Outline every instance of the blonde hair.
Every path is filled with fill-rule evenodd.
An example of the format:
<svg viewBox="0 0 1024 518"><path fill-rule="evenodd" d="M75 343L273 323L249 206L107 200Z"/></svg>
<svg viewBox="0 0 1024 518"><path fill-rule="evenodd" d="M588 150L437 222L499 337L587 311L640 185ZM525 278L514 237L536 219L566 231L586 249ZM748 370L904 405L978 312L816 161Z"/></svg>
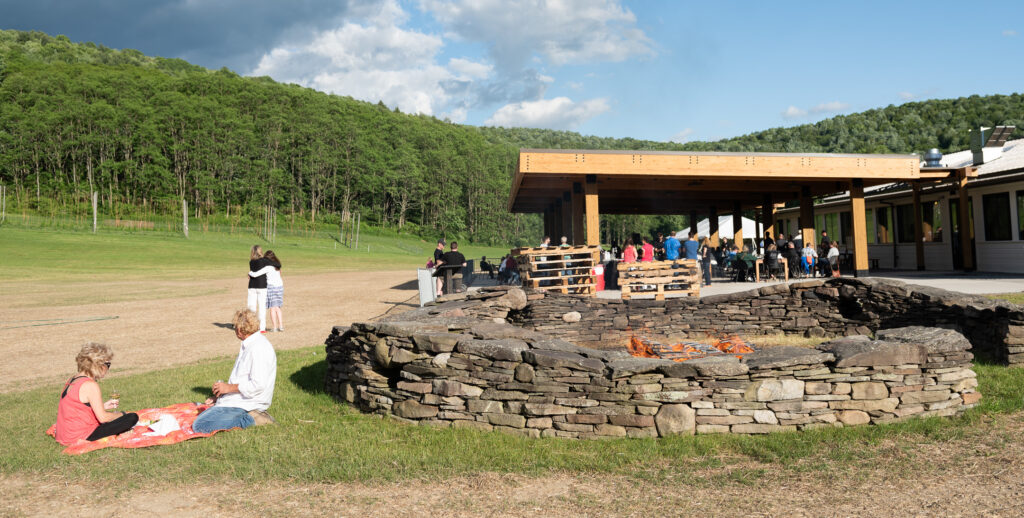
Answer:
<svg viewBox="0 0 1024 518"><path fill-rule="evenodd" d="M105 344L93 342L85 343L76 357L76 363L79 371L95 379L103 375L105 371L101 370L105 363L112 360L113 354Z"/></svg>
<svg viewBox="0 0 1024 518"><path fill-rule="evenodd" d="M235 329L240 332L243 336L249 336L259 331L259 320L256 314L253 311L246 309L236 311L232 319L232 323Z"/></svg>
<svg viewBox="0 0 1024 518"><path fill-rule="evenodd" d="M262 249L260 245L253 245L250 254L250 259L255 260L259 259L263 257L263 253Z"/></svg>

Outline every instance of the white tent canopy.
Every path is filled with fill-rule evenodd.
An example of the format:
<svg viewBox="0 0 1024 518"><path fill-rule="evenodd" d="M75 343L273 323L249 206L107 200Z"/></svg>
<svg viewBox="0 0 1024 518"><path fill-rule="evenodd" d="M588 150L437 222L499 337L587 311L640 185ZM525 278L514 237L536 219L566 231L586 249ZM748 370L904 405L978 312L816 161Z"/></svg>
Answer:
<svg viewBox="0 0 1024 518"><path fill-rule="evenodd" d="M719 224L719 237L728 239L731 241L734 235L733 219L732 215L718 216ZM742 218L743 239L753 239L761 237L756 228L755 221L747 218ZM706 218L699 221L697 227L697 236L710 236L710 220ZM676 235L677 239L686 240L689 236L690 230L686 229L678 232Z"/></svg>

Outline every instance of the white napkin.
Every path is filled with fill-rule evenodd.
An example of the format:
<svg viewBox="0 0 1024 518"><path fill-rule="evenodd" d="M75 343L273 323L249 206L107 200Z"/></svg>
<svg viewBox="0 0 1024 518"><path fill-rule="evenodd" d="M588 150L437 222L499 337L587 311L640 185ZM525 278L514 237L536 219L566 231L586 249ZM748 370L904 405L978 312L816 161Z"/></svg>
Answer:
<svg viewBox="0 0 1024 518"><path fill-rule="evenodd" d="M158 420L150 424L149 428L153 431L142 434L145 436L165 436L169 433L180 429L180 426L174 416L167 414L160 415Z"/></svg>

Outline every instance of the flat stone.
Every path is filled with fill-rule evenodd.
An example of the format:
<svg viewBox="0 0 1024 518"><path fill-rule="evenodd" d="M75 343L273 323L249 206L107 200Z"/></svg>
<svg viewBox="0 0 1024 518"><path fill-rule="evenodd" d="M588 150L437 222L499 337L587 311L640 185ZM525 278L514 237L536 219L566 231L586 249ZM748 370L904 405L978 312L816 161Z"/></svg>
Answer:
<svg viewBox="0 0 1024 518"><path fill-rule="evenodd" d="M805 382L805 393L811 395L824 395L832 393L833 387L831 383L821 382Z"/></svg>
<svg viewBox="0 0 1024 518"><path fill-rule="evenodd" d="M432 392L432 384L428 382L416 382L400 381L396 384L398 389L423 394Z"/></svg>
<svg viewBox="0 0 1024 518"><path fill-rule="evenodd" d="M696 429L695 412L690 406L682 404L666 404L661 407L654 419L659 436L663 437L673 435L693 435Z"/></svg>
<svg viewBox="0 0 1024 518"><path fill-rule="evenodd" d="M531 348L541 350L571 352L583 355L588 349L577 345L562 339L548 338L529 340Z"/></svg>
<svg viewBox="0 0 1024 518"><path fill-rule="evenodd" d="M522 361L522 352L530 349L525 341L517 339L505 338L506 339L482 340L466 339L458 341L456 348L460 353L470 354L494 360L503 361Z"/></svg>
<svg viewBox="0 0 1024 518"><path fill-rule="evenodd" d="M615 415L609 416L609 422L614 425L633 427L651 427L655 426L655 417L635 414L627 414L625 415Z"/></svg>
<svg viewBox="0 0 1024 518"><path fill-rule="evenodd" d="M891 366L907 364L923 364L927 362L927 352L924 346L901 342L893 342L873 341L865 337L857 336L836 340L819 345L817 349L832 353L836 359L835 366L839 368L863 366L867 367L880 366Z"/></svg>
<svg viewBox="0 0 1024 518"><path fill-rule="evenodd" d="M750 423L746 424L739 424L731 426L731 432L739 434L765 434L783 432L793 432L797 430L796 425L779 425L767 424Z"/></svg>
<svg viewBox="0 0 1024 518"><path fill-rule="evenodd" d="M526 426L526 419L524 416L511 414L499 413L487 413L489 414L484 414L490 424L501 426L507 426L515 428L522 428Z"/></svg>
<svg viewBox="0 0 1024 518"><path fill-rule="evenodd" d="M851 426L869 424L871 419L869 414L863 411L857 410L844 410L837 413L838 420L845 425Z"/></svg>
<svg viewBox="0 0 1024 518"><path fill-rule="evenodd" d="M553 425L552 419L549 417L535 417L527 419L526 424L527 427L530 428L547 429L552 427Z"/></svg>
<svg viewBox="0 0 1024 518"><path fill-rule="evenodd" d="M577 413L575 408L552 404L530 403L523 403L523 409L526 414L533 416L559 415L572 414Z"/></svg>
<svg viewBox="0 0 1024 518"><path fill-rule="evenodd" d="M468 330L468 333L485 340L497 340L511 338L522 340L542 339L546 337L541 333L506 323L481 322L472 325Z"/></svg>
<svg viewBox="0 0 1024 518"><path fill-rule="evenodd" d="M448 329L446 325L420 322L397 322L384 322L376 323L376 334L386 336L391 336L401 338L410 338L413 334L434 333L447 333Z"/></svg>
<svg viewBox="0 0 1024 518"><path fill-rule="evenodd" d="M691 379L696 377L698 373L696 367L688 363L690 362L671 362L673 365L664 365L658 368L658 372L663 373L666 377L684 379Z"/></svg>
<svg viewBox="0 0 1024 518"><path fill-rule="evenodd" d="M607 422L608 416L601 414L571 414L566 416L566 422L574 424L601 424Z"/></svg>
<svg viewBox="0 0 1024 518"><path fill-rule="evenodd" d="M436 353L441 353L450 352L454 350L457 343L461 340L473 339L472 335L450 333L444 332L442 333L419 333L412 335L412 339L418 349L424 351Z"/></svg>
<svg viewBox="0 0 1024 518"><path fill-rule="evenodd" d="M805 389L805 382L800 380L785 379L779 380L768 380L755 381L744 391L744 400L764 402L773 401L796 400L803 398Z"/></svg>
<svg viewBox="0 0 1024 518"><path fill-rule="evenodd" d="M689 360L686 363L695 368L700 376L711 377L726 376L740 376L748 373L749 369L747 365L739 361L736 357L729 355L723 355L721 356L711 356Z"/></svg>
<svg viewBox="0 0 1024 518"><path fill-rule="evenodd" d="M911 326L893 329L879 330L876 334L879 340L892 341L923 345L929 354L946 353L969 350L973 345L960 333L954 330L933 327Z"/></svg>
<svg viewBox="0 0 1024 518"><path fill-rule="evenodd" d="M504 411L503 405L500 401L496 401L473 399L467 400L467 408L469 412L476 413L503 413Z"/></svg>
<svg viewBox="0 0 1024 518"><path fill-rule="evenodd" d="M834 409L841 410L881 411L892 413L900 403L900 399L896 398L888 398L880 400L834 401L829 402L829 407Z"/></svg>
<svg viewBox="0 0 1024 518"><path fill-rule="evenodd" d="M778 424L778 420L776 414L769 410L754 410L752 413L755 422L762 424Z"/></svg>
<svg viewBox="0 0 1024 518"><path fill-rule="evenodd" d="M884 382L861 382L852 384L852 399L857 400L871 400L884 399L889 397L889 391Z"/></svg>
<svg viewBox="0 0 1024 518"><path fill-rule="evenodd" d="M607 363L608 367L612 370L612 379L628 377L633 375L654 372L659 372L662 367L669 367L677 363L669 360L649 358L630 357L621 359L612 360Z"/></svg>
<svg viewBox="0 0 1024 518"><path fill-rule="evenodd" d="M605 365L603 361L584 357L576 353L560 351L532 350L527 350L522 353L524 361L543 367L556 368L562 367L594 372L603 372Z"/></svg>
<svg viewBox="0 0 1024 518"><path fill-rule="evenodd" d="M927 403L933 403L950 399L951 393L947 390L937 390L935 391L924 391L908 392L900 394L900 399L904 404Z"/></svg>
<svg viewBox="0 0 1024 518"><path fill-rule="evenodd" d="M399 417L410 419L420 419L434 417L438 415L438 408L435 406L425 405L413 400L406 400L394 404L392 407L392 412Z"/></svg>
<svg viewBox="0 0 1024 518"><path fill-rule="evenodd" d="M461 396L478 397L483 394L484 389L476 386L470 385L455 381L438 379L433 381L433 393L445 396Z"/></svg>
<svg viewBox="0 0 1024 518"><path fill-rule="evenodd" d="M595 433L600 436L621 437L628 436L625 427L608 424L600 424L595 426Z"/></svg>
<svg viewBox="0 0 1024 518"><path fill-rule="evenodd" d="M742 360L751 370L778 369L799 365L815 365L833 361L835 359L832 354L814 349L786 346L781 346L762 349L744 355Z"/></svg>
<svg viewBox="0 0 1024 518"><path fill-rule="evenodd" d="M394 366L404 365L405 364L410 363L416 360L427 358L429 355L422 353L415 353L408 349L397 347L392 348L391 361L390 363Z"/></svg>

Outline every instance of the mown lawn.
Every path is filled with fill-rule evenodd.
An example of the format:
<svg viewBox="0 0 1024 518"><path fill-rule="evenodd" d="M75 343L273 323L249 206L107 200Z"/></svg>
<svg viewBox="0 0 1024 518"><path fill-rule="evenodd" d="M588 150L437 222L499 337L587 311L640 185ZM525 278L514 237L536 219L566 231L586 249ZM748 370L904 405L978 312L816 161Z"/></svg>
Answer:
<svg viewBox="0 0 1024 518"><path fill-rule="evenodd" d="M0 449L0 474L56 475L69 480L117 481L129 488L154 480L173 483L200 480L291 480L317 482L429 479L486 472L533 474L553 472L632 474L655 480L669 478L695 484L714 483L692 474L696 469L754 461L766 462L784 469L831 472L867 462L899 465L879 445L896 441L905 448L983 433L990 416L1021 410L1024 379L1020 371L992 365L977 365L984 404L959 418L916 420L898 424L756 436L695 436L658 439L621 439L601 441L529 440L500 433L410 426L363 414L321 392L325 364L322 346L305 349L279 352L279 371L272 413L281 424L220 434L175 445L132 450L108 449L73 457L61 453L62 447L43 433L55 421L57 387L0 395L0 436L5 438ZM137 375L113 377L102 382L105 395L116 389L122 394L122 407L127 410L205 399L210 383L227 375L234 359L224 359ZM754 484L757 469L729 470L730 481Z"/></svg>

